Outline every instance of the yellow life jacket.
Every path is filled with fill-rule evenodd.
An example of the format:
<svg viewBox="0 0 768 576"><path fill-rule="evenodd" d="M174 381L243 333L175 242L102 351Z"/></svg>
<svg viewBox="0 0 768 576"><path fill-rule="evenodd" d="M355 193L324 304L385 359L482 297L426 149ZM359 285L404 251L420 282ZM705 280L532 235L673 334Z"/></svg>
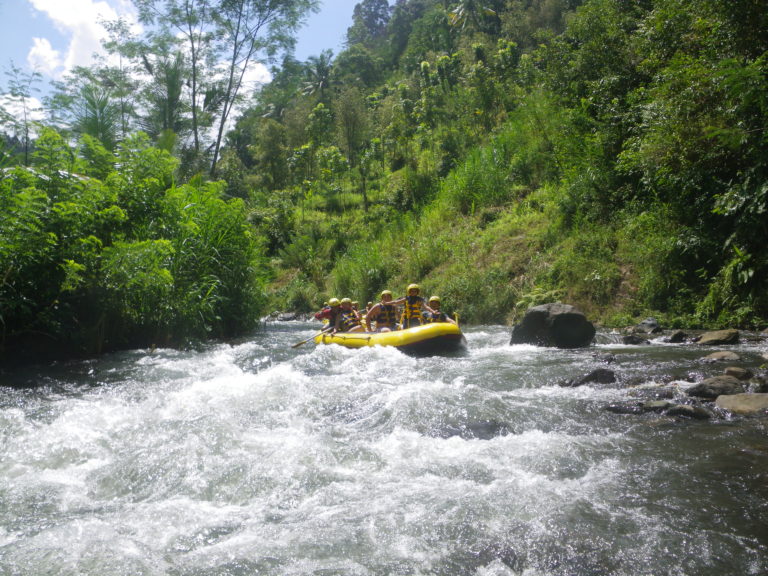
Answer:
<svg viewBox="0 0 768 576"><path fill-rule="evenodd" d="M359 320L354 310L350 309L349 311L341 310L340 313L340 327L341 331L348 331L352 328L360 324Z"/></svg>
<svg viewBox="0 0 768 576"><path fill-rule="evenodd" d="M402 317L403 328L408 328L412 326L416 326L421 325L423 321L422 310L425 301L423 297L417 296L407 296L404 303L404 307Z"/></svg>
<svg viewBox="0 0 768 576"><path fill-rule="evenodd" d="M394 329L397 322L397 307L392 304L387 304L381 303L377 315L373 320L375 320L377 329L386 327Z"/></svg>
<svg viewBox="0 0 768 576"><path fill-rule="evenodd" d="M428 323L445 322L447 321L447 315L442 312L438 312L435 314L431 313L427 315L426 320Z"/></svg>

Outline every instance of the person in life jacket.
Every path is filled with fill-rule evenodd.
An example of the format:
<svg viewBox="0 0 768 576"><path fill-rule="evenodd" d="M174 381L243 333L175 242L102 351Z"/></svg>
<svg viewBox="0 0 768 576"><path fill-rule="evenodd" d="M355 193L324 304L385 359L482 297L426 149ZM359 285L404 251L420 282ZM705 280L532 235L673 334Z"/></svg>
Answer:
<svg viewBox="0 0 768 576"><path fill-rule="evenodd" d="M359 315L352 307L352 301L348 298L344 298L341 300L339 313L336 317L333 332L360 332L365 330L361 323Z"/></svg>
<svg viewBox="0 0 768 576"><path fill-rule="evenodd" d="M407 296L399 299L393 302L395 304L403 304L403 310L401 320L402 328L404 329L422 325L424 322L424 311L431 313L434 312L429 306L425 299L419 295L420 287L416 284L410 284L407 288Z"/></svg>
<svg viewBox="0 0 768 576"><path fill-rule="evenodd" d="M388 290L384 290L381 294L381 301L371 306L365 317L365 323L368 331L374 331L371 326L372 322L375 322L375 332L388 332L397 329L398 310L396 305L392 303L393 298L392 292Z"/></svg>
<svg viewBox="0 0 768 576"><path fill-rule="evenodd" d="M332 326L335 324L335 320L340 308L340 301L336 298L331 298L326 305L318 312L314 314L314 318L318 320L327 320L329 325Z"/></svg>
<svg viewBox="0 0 768 576"><path fill-rule="evenodd" d="M441 322L446 322L456 324L455 321L440 310L441 302L439 296L434 295L429 298L428 303L429 307L433 310L431 313L426 313L425 316L426 321L430 323Z"/></svg>

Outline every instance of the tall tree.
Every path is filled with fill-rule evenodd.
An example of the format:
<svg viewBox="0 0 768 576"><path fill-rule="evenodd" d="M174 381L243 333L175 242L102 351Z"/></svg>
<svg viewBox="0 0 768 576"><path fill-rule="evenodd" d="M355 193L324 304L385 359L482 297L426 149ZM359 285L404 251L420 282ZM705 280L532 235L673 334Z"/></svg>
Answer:
<svg viewBox="0 0 768 576"><path fill-rule="evenodd" d="M137 57L140 44L139 40L132 33L130 24L125 20L121 18L116 21L106 21L102 23L109 35L108 39L103 42L104 47L109 54L117 56L117 64L105 66L99 74L105 85L119 102L120 124L120 133L121 139L125 139L130 131L132 121L135 117L135 94L139 83L131 72L131 61Z"/></svg>
<svg viewBox="0 0 768 576"><path fill-rule="evenodd" d="M360 187L363 198L364 211L368 211L367 182L371 169L370 162L365 162L364 149L368 143L371 123L363 94L355 87L345 89L338 97L336 114L338 133L340 141L345 152L351 169L356 169L360 177Z"/></svg>
<svg viewBox="0 0 768 576"><path fill-rule="evenodd" d="M226 64L221 97L221 106L210 171L211 177L215 177L218 157L229 118L237 102L246 74L260 56L268 60L274 58L279 52L291 50L295 42L294 34L306 14L317 6L317 0L220 0L214 16L218 27L219 53Z"/></svg>
<svg viewBox="0 0 768 576"><path fill-rule="evenodd" d="M338 97L336 113L338 135L343 149L352 168L357 167L360 154L368 141L368 135L370 124L368 113L363 95L358 88L346 88Z"/></svg>
<svg viewBox="0 0 768 576"><path fill-rule="evenodd" d="M388 0L363 0L355 6L353 12L353 25L347 30L347 41L348 45L362 44L369 48L376 48L385 36L391 13Z"/></svg>
<svg viewBox="0 0 768 576"><path fill-rule="evenodd" d="M146 23L159 25L161 33L170 33L171 36L180 38L188 58L191 121L194 151L199 154L201 147L201 110L205 93L205 87L212 63L214 30L212 23L221 1L209 0L133 0L139 11L140 19Z"/></svg>
<svg viewBox="0 0 768 576"><path fill-rule="evenodd" d="M383 79L384 62L373 51L361 44L355 44L341 52L334 63L333 72L334 84L346 86L354 85L360 87L371 88L379 84Z"/></svg>
<svg viewBox="0 0 768 576"><path fill-rule="evenodd" d="M20 117L13 114L11 124L14 128L22 144L24 165L29 165L30 143L30 136L32 124L33 101L32 97L34 84L40 81L41 75L37 72L25 72L11 61L10 68L6 73L9 79L8 88L10 100L18 109L15 113L20 113Z"/></svg>

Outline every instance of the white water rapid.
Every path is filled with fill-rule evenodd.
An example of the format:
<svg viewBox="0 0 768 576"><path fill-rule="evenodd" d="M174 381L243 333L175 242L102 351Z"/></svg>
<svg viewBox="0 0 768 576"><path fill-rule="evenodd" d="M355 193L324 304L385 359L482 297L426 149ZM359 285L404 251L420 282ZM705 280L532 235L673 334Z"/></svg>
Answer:
<svg viewBox="0 0 768 576"><path fill-rule="evenodd" d="M598 367L595 351L563 351L509 345L509 330L499 326L469 329L467 354L450 357L410 358L393 349L348 350L335 346L290 346L318 329L310 323L275 323L242 343L213 345L201 351L135 351L92 360L5 372L0 390L0 575L323 575L443 575L596 576L768 574L768 443L766 423L758 419L695 421L656 415L617 415L604 410L605 405L628 398L627 386L559 387L558 382ZM663 345L637 348L601 346L617 355L616 371L639 382L703 366ZM745 346L747 356L760 350Z"/></svg>

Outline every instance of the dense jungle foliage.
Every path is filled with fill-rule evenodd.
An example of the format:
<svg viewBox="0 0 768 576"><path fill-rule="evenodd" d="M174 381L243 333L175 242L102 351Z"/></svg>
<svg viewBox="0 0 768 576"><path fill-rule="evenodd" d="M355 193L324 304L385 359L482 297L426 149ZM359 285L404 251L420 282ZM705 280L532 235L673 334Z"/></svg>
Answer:
<svg viewBox="0 0 768 576"><path fill-rule="evenodd" d="M301 63L290 55L294 36L313 1L201 0L134 0L150 33L134 38L125 23L113 23L108 48L121 62L75 70L46 102L47 129L31 129L25 113L7 117L0 202L0 321L5 351L41 342L90 353L109 348L171 344L246 333L267 310L312 311L332 295L367 302L386 287L400 294L409 282L419 282L469 322L510 322L530 305L558 300L578 305L594 320L621 326L653 313L669 326L763 328L768 317L768 218L768 6L761 0L433 0L364 0L355 6L345 49L336 55L327 50ZM8 90L24 111L37 78L12 67ZM250 61L272 61L272 81L254 90L243 81ZM239 16L254 24L244 36L231 23ZM222 75L220 61L233 63Z"/></svg>

